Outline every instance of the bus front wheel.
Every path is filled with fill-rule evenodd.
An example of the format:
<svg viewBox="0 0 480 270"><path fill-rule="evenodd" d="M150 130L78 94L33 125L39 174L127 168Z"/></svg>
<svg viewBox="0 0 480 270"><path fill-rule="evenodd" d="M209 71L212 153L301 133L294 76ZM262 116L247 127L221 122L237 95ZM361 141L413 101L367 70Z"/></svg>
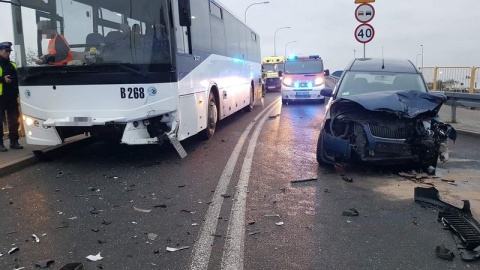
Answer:
<svg viewBox="0 0 480 270"><path fill-rule="evenodd" d="M254 97L254 91L253 87L251 87L250 92L249 104L245 107L243 108L244 112L251 112L253 110L254 100L255 100Z"/></svg>

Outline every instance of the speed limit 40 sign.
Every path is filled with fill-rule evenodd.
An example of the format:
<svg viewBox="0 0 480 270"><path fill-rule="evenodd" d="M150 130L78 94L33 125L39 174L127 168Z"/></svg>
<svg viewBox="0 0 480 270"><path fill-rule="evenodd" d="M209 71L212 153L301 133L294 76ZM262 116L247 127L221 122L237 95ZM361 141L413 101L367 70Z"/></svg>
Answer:
<svg viewBox="0 0 480 270"><path fill-rule="evenodd" d="M375 34L374 28L369 24L367 24L363 23L365 24L360 24L355 30L355 37L358 42L362 43L366 43L370 42L373 38Z"/></svg>

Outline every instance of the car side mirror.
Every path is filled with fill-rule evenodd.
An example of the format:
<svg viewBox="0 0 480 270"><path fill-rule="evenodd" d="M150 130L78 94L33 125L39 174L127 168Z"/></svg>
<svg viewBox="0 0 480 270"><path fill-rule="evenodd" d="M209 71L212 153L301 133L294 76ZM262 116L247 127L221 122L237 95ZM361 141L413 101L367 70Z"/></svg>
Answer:
<svg viewBox="0 0 480 270"><path fill-rule="evenodd" d="M320 94L323 96L328 97L332 97L333 95L333 90L331 88L327 87L326 87L322 89L321 88Z"/></svg>
<svg viewBox="0 0 480 270"><path fill-rule="evenodd" d="M283 73L283 71L278 71L278 76L281 77L282 77Z"/></svg>
<svg viewBox="0 0 480 270"><path fill-rule="evenodd" d="M324 71L324 75L326 76L330 76L330 74L329 69L325 69Z"/></svg>

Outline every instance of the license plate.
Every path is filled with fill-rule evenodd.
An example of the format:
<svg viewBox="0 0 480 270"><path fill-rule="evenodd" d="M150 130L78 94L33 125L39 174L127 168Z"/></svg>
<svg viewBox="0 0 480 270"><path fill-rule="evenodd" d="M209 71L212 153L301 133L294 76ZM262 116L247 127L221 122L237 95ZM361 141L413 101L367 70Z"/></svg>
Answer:
<svg viewBox="0 0 480 270"><path fill-rule="evenodd" d="M310 92L304 91L306 92L296 92L296 96L310 96Z"/></svg>

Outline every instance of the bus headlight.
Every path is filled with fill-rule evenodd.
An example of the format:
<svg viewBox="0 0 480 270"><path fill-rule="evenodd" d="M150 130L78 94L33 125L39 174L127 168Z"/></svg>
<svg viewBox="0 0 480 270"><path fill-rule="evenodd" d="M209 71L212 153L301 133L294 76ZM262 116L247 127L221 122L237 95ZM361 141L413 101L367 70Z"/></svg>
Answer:
<svg viewBox="0 0 480 270"><path fill-rule="evenodd" d="M321 77L319 77L315 79L315 85L319 85L324 84L324 79Z"/></svg>
<svg viewBox="0 0 480 270"><path fill-rule="evenodd" d="M25 122L27 126L31 126L34 122L34 120L33 119L29 117L25 117Z"/></svg>
<svg viewBox="0 0 480 270"><path fill-rule="evenodd" d="M292 84L292 79L290 77L287 77L283 78L283 84L287 86L291 86Z"/></svg>

